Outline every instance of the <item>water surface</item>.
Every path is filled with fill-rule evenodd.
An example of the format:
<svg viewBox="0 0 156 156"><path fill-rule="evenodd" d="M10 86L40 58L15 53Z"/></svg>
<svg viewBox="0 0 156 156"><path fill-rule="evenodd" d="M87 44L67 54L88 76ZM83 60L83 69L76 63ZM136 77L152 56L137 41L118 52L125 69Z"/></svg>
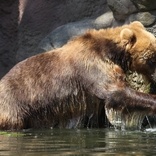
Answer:
<svg viewBox="0 0 156 156"><path fill-rule="evenodd" d="M5 155L26 156L48 156L52 155L59 156L73 155L78 156L76 155L87 156L89 155L94 156L131 156L129 155L143 156L150 155L148 156L156 155L156 129L147 129L144 131L134 131L116 130L107 128L109 129L47 129L33 130L33 129L25 131L19 132L10 132L0 133L0 155L5 156Z"/></svg>

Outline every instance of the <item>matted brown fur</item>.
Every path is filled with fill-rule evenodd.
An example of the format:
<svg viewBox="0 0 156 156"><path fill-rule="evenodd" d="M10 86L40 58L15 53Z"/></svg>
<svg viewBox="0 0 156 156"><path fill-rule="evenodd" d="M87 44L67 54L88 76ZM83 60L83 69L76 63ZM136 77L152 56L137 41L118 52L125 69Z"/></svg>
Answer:
<svg viewBox="0 0 156 156"><path fill-rule="evenodd" d="M19 63L10 70L0 81L0 129L17 129L37 127L65 127L69 128L74 127L84 127L90 124L97 126L99 126L99 119L98 118L106 102L106 108L111 108L122 111L124 113L137 111L142 112L145 114L156 113L156 96L142 93L132 90L127 84L125 80L125 72L130 69L145 74L150 81L153 79L151 75L155 73L156 62L156 41L154 36L145 30L141 23L137 22L130 23L132 24L115 28L98 30L90 30L83 35L72 39L65 45L61 48L31 57ZM92 124L91 122L91 118L96 118Z"/></svg>

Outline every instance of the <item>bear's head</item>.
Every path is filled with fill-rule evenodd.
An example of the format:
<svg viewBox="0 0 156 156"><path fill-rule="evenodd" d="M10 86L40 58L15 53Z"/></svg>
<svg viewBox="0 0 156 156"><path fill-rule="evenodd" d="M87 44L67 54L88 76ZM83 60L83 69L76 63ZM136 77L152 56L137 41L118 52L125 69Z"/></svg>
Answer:
<svg viewBox="0 0 156 156"><path fill-rule="evenodd" d="M130 70L135 71L142 74L146 76L148 80L156 80L156 57L156 39L154 36L154 35L147 31L146 30L143 25L139 22L135 21L136 22L133 22L129 25L123 26L120 32L120 41L121 43L126 49L130 54L132 60L130 68Z"/></svg>
<svg viewBox="0 0 156 156"><path fill-rule="evenodd" d="M151 33L147 31L141 23L137 21L135 21L128 25L125 25L116 29L114 32L114 34L111 32L114 36L113 37L110 35L115 43L120 45L120 47L124 47L129 54L130 54L131 60L131 64L129 65L129 69L134 72L136 71L138 73L145 75L148 81L148 83L153 80L156 81L156 40L155 36ZM133 112L129 112L126 114L121 111L112 109L105 107L106 113L107 116L110 122L117 127L123 127L132 128L141 127L142 122L147 113L146 111L137 111L133 110ZM127 106L126 110L127 109L129 111Z"/></svg>

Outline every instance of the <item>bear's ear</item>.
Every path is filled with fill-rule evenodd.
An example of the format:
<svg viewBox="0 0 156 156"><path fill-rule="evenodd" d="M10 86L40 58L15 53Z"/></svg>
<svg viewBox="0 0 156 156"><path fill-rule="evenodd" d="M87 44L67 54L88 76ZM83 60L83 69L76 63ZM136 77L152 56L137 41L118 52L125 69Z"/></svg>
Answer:
<svg viewBox="0 0 156 156"><path fill-rule="evenodd" d="M133 31L131 29L125 28L120 32L120 37L121 41L125 46L130 45L132 45L133 44L135 39L135 35Z"/></svg>
<svg viewBox="0 0 156 156"><path fill-rule="evenodd" d="M145 30L145 28L142 23L138 21L135 21L131 23L130 26L134 28L139 28Z"/></svg>

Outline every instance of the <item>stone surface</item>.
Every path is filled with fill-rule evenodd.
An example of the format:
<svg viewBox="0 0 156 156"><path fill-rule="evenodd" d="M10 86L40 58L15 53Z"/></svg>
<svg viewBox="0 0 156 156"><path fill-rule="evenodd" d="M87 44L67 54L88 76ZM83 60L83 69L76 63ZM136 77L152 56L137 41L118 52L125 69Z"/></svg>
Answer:
<svg viewBox="0 0 156 156"><path fill-rule="evenodd" d="M71 22L77 21L91 17L99 16L107 10L107 5L106 0L93 1L83 0L55 0L51 1L39 0L10 0L4 1L6 0L1 0L0 3L0 56L1 54L0 61L0 77L2 77L13 65L22 60L26 58L35 54L34 52L40 41L44 38L51 32L58 27L64 24Z"/></svg>
<svg viewBox="0 0 156 156"><path fill-rule="evenodd" d="M15 44L15 42L18 36L18 28L17 30L18 24L18 11L17 13L19 3L18 2L17 0L6 0L8 1L2 0L0 3L0 77L2 77L6 71L8 71L12 66L15 62L15 52L16 50L14 46Z"/></svg>
<svg viewBox="0 0 156 156"><path fill-rule="evenodd" d="M63 25L63 24L80 20L84 18L100 15L105 9L106 0L95 1L79 0L55 0L51 1L37 0L33 1L27 0L26 6L24 7L24 11L21 22L18 29L19 32L18 35L19 36L18 41L16 55L16 61L18 62L22 60L35 54L34 51L41 40L53 30L59 26Z"/></svg>
<svg viewBox="0 0 156 156"><path fill-rule="evenodd" d="M64 25L60 27L59 27L53 31L41 41L38 47L35 52L35 53L39 53L51 50L52 49L58 48L62 46L67 43L67 42L71 37L76 36L83 34L86 30L91 29L95 29L106 28L111 26L113 22L113 17L112 12L109 11L104 14L96 18L84 20L78 22L74 22Z"/></svg>
<svg viewBox="0 0 156 156"><path fill-rule="evenodd" d="M131 21L136 21L136 20L141 22L143 25L148 27L149 26L150 26L155 23L156 17L155 15L156 11L152 12L141 12L130 15L128 20Z"/></svg>
<svg viewBox="0 0 156 156"><path fill-rule="evenodd" d="M140 11L144 11L155 10L156 8L156 1L154 0L131 0L134 4L139 10Z"/></svg>
<svg viewBox="0 0 156 156"><path fill-rule="evenodd" d="M120 20L125 20L125 18L126 18L131 14L137 11L136 7L135 6L131 1L132 0L107 0L108 5L113 12L114 16L115 19Z"/></svg>

